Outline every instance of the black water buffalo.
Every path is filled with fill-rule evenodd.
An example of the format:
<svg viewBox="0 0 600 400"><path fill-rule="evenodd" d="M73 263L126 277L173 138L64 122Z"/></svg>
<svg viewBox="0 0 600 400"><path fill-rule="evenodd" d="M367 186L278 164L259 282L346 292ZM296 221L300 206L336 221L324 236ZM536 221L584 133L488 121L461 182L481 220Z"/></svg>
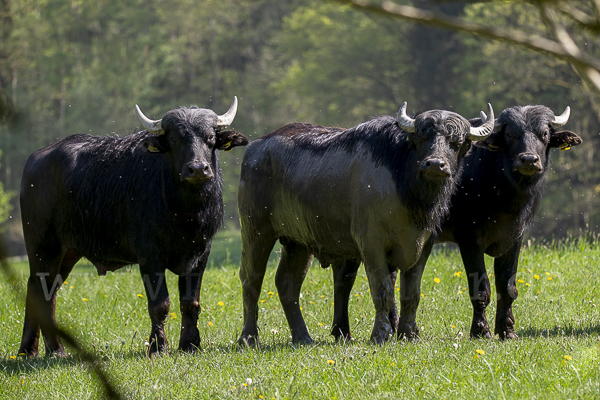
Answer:
<svg viewBox="0 0 600 400"><path fill-rule="evenodd" d="M380 117L348 129L325 127L299 123L288 125L253 142L245 151L238 194L238 204L241 223L242 253L240 276L243 290L244 324L240 339L241 343L255 344L258 338L258 300L268 258L277 239L283 247L276 278L276 285L294 342L312 342L298 304L301 287L313 254L326 266L346 259L365 263L376 314L371 339L377 343L385 342L393 331L388 316L394 301L394 282L390 271L410 269L417 261L424 245L448 209L461 159L473 140L483 140L493 129L493 110L483 127L472 128L466 119L453 112L437 110L425 112L413 119L407 116L405 102L397 117Z"/></svg>
<svg viewBox="0 0 600 400"><path fill-rule="evenodd" d="M24 169L20 199L25 242L30 264L23 335L19 353L37 356L40 328L44 336L47 354L65 355L64 350L56 331L55 311L56 293L79 259L85 257L95 265L100 276L129 264L139 263L145 286L151 323L149 354L169 350L163 327L169 311L170 302L165 280L166 268L179 275L182 322L179 349L193 352L200 344L197 320L200 310L198 299L202 279L213 236L221 224L223 215L222 182L217 151L247 144L248 139L236 131L223 129L233 122L237 109L236 97L229 110L221 117L211 110L194 107L171 110L155 122L146 118L136 105L136 112L146 130L124 137L99 137L77 134L37 151L30 156ZM42 323L49 314L49 323Z"/></svg>
<svg viewBox="0 0 600 400"><path fill-rule="evenodd" d="M496 121L493 133L486 139L475 143L463 159L463 166L458 187L452 198L449 216L443 221L440 234L431 238L425 245L420 259L414 269L400 272L401 309L397 332L414 336L418 334L415 317L420 298L420 284L422 273L434 242L453 242L458 244L466 271L474 314L470 333L472 337L492 337L485 315L485 310L490 301L491 290L484 262L484 253L494 258L494 268L497 296L497 309L495 332L502 339L515 337L512 304L518 293L515 282L519 255L524 232L533 219L542 199L549 163L549 153L552 148L568 149L581 143L581 138L573 132L555 129L567 123L570 111L568 107L562 115L556 116L547 106L512 107L504 110ZM348 300L359 263L347 261L339 263L334 271L335 291L335 308L332 334L337 337L350 338L348 322ZM390 315L391 321L398 321L397 311L394 306ZM475 125L482 124L479 118L470 121ZM412 334L407 326L414 326Z"/></svg>

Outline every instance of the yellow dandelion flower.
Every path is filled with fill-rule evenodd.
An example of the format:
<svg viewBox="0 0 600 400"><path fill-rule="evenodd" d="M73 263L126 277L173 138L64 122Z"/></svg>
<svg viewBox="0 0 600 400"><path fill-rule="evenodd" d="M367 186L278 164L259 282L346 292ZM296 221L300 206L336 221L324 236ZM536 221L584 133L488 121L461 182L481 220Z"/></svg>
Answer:
<svg viewBox="0 0 600 400"><path fill-rule="evenodd" d="M398 286L397 291L398 292L400 292L400 288Z"/></svg>
<svg viewBox="0 0 600 400"><path fill-rule="evenodd" d="M16 359L16 356L10 356L10 359Z"/></svg>
<svg viewBox="0 0 600 400"><path fill-rule="evenodd" d="M270 296L274 295L274 292L270 291L269 290L268 295L272 295Z"/></svg>
<svg viewBox="0 0 600 400"><path fill-rule="evenodd" d="M87 298L83 298L82 300L87 302L89 300Z"/></svg>
<svg viewBox="0 0 600 400"><path fill-rule="evenodd" d="M263 303L264 303L267 301L263 299L259 300Z"/></svg>
<svg viewBox="0 0 600 400"><path fill-rule="evenodd" d="M69 283L66 281L63 282L64 286L65 285Z"/></svg>
<svg viewBox="0 0 600 400"><path fill-rule="evenodd" d="M323 298L326 296L322 295L319 297Z"/></svg>
<svg viewBox="0 0 600 400"><path fill-rule="evenodd" d="M214 326L214 325L210 320L208 323L209 326Z"/></svg>
<svg viewBox="0 0 600 400"><path fill-rule="evenodd" d="M359 297L359 294L355 294L355 297Z"/></svg>
<svg viewBox="0 0 600 400"><path fill-rule="evenodd" d="M529 287L530 285L531 287L530 283L526 283L525 285Z"/></svg>
<svg viewBox="0 0 600 400"><path fill-rule="evenodd" d="M224 302L223 301L219 301L217 304L220 306L224 306Z"/></svg>
<svg viewBox="0 0 600 400"><path fill-rule="evenodd" d="M315 303L316 302L310 301L309 303L314 305Z"/></svg>
<svg viewBox="0 0 600 400"><path fill-rule="evenodd" d="M26 353L20 353L17 355L22 356L26 356Z"/></svg>
<svg viewBox="0 0 600 400"><path fill-rule="evenodd" d="M334 363L335 365L335 361L330 359L328 361L327 359L327 364L333 365Z"/></svg>
<svg viewBox="0 0 600 400"><path fill-rule="evenodd" d="M480 355L484 355L485 353L482 349L478 349L477 348L476 353Z"/></svg>
<svg viewBox="0 0 600 400"><path fill-rule="evenodd" d="M564 355L563 358L568 361L572 360L572 357L568 355Z"/></svg>
<svg viewBox="0 0 600 400"><path fill-rule="evenodd" d="M550 281L552 280L552 277L550 276L548 276L547 280Z"/></svg>
<svg viewBox="0 0 600 400"><path fill-rule="evenodd" d="M70 289L73 289L74 287L75 286L70 286Z"/></svg>
<svg viewBox="0 0 600 400"><path fill-rule="evenodd" d="M437 283L440 283L440 279L436 277L435 279L434 277L434 281L437 285Z"/></svg>
<svg viewBox="0 0 600 400"><path fill-rule="evenodd" d="M107 298L109 296L105 294L104 297Z"/></svg>
<svg viewBox="0 0 600 400"><path fill-rule="evenodd" d="M530 273L534 272L530 269L528 269L528 272Z"/></svg>
<svg viewBox="0 0 600 400"><path fill-rule="evenodd" d="M524 280L523 279L519 279L518 282L519 283L523 284L524 282Z"/></svg>
<svg viewBox="0 0 600 400"><path fill-rule="evenodd" d="M478 359L479 355L476 354L474 357L476 359Z"/></svg>
<svg viewBox="0 0 600 400"><path fill-rule="evenodd" d="M143 295L141 294L137 294L137 297L142 298L143 298Z"/></svg>
<svg viewBox="0 0 600 400"><path fill-rule="evenodd" d="M534 279L539 280L540 279L539 275L535 274L537 275L534 275Z"/></svg>
<svg viewBox="0 0 600 400"><path fill-rule="evenodd" d="M458 291L458 294L462 294L463 293L462 289L461 291Z"/></svg>
<svg viewBox="0 0 600 400"><path fill-rule="evenodd" d="M460 277L462 275L462 271L458 271L454 273L453 276L458 277Z"/></svg>
<svg viewBox="0 0 600 400"><path fill-rule="evenodd" d="M302 311L302 307L299 307L300 311Z"/></svg>
<svg viewBox="0 0 600 400"><path fill-rule="evenodd" d="M549 272L545 272L545 275L549 276L551 274Z"/></svg>
<svg viewBox="0 0 600 400"><path fill-rule="evenodd" d="M423 298L426 296L422 293L421 292L421 297Z"/></svg>

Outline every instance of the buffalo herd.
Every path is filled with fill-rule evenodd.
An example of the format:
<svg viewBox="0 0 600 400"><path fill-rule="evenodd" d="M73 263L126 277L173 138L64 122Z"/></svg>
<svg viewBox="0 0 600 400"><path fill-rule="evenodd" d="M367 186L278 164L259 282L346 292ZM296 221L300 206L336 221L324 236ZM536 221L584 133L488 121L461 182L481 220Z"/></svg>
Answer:
<svg viewBox="0 0 600 400"><path fill-rule="evenodd" d="M552 148L566 149L582 143L577 133L559 129L569 121L569 107L560 115L541 105L509 107L496 118L491 105L477 118L469 119L450 111L432 110L408 116L405 102L396 116L382 116L347 129L300 123L289 124L250 143L246 136L230 128L239 106L236 98L224 115L196 106L168 111L159 121L147 118L136 105L135 110L143 129L125 137L75 134L32 153L23 171L20 198L24 237L30 266L23 333L19 354L38 356L40 332L44 338L46 354L65 355L55 317L57 292L80 258L89 259L100 276L130 264L138 264L146 292L151 323L148 355L169 351L164 326L171 307L164 274L167 269L178 275L181 322L179 350L193 352L201 346L197 322L200 311L199 293L213 238L223 220L222 180L218 151L246 145L238 190L242 251L240 271L243 305L243 326L238 343L251 346L259 344L258 303L269 255L278 240L283 249L274 279L294 343L312 343L299 303L301 288L314 255L323 267L332 266L334 283L334 316L331 333L337 339L351 339L348 312L349 296L360 264L364 264L375 312L371 341L382 344L393 336L411 339L420 335L416 319L423 270L435 242L453 242L458 246L467 276L473 317L470 333L474 339L493 336L484 313L492 298L483 254L493 257L497 304L494 332L501 339L516 339L512 305L517 296L515 278L523 236L541 203ZM399 274L400 308L396 304L394 289Z"/></svg>

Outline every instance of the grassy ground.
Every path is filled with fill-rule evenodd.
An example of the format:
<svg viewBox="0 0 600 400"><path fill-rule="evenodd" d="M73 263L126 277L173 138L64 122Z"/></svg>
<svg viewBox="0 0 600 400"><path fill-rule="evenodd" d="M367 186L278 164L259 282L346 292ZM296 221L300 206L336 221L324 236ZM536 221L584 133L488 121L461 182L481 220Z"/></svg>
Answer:
<svg viewBox="0 0 600 400"><path fill-rule="evenodd" d="M353 291L350 313L355 341L351 343L335 343L329 334L333 310L332 272L313 265L303 287L301 303L307 324L316 345L296 347L289 343L289 330L278 299L274 281L275 268L269 268L264 284L259 317L263 348L247 349L235 346L242 324L241 290L237 264L215 263L205 274L201 297L202 312L198 323L202 340L202 351L195 355L178 354L176 350L180 326L176 276L168 274L172 313L165 328L172 348L168 356L147 360L144 349L150 327L142 281L136 267L98 278L92 266L79 265L60 291L57 307L58 321L99 357L99 364L108 373L120 392L127 398L229 398L274 399L435 398L600 398L600 322L598 272L600 245L572 241L549 248L539 245L523 250L517 279L520 293L514 309L519 339L514 341L468 339L471 316L465 275L457 251L445 250L435 252L425 272L418 318L422 337L418 342L391 342L381 347L368 343L374 314L367 282L362 269ZM0 346L0 392L7 398L54 398L77 399L101 397L101 391L90 367L77 356L23 360L16 356L21 336L24 308L22 300L15 299L12 287L24 283L28 275L26 264L14 264L18 274L14 281L0 280L0 320L2 327ZM487 314L492 327L496 308L491 305Z"/></svg>

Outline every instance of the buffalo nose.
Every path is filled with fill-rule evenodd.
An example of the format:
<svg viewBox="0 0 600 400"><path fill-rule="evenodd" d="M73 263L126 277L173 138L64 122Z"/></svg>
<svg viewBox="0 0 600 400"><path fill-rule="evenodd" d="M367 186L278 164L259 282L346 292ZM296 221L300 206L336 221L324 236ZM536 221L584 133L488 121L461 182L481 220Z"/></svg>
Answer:
<svg viewBox="0 0 600 400"><path fill-rule="evenodd" d="M522 162L526 165L532 165L536 163L539 159L539 158L537 155L533 154L524 154L520 156Z"/></svg>
<svg viewBox="0 0 600 400"><path fill-rule="evenodd" d="M182 179L195 180L202 180L207 179L212 177L212 172L210 166L207 162L190 162L185 167L182 175Z"/></svg>
<svg viewBox="0 0 600 400"><path fill-rule="evenodd" d="M433 158L435 159L427 159L422 162L420 169L421 173L428 177L432 179L439 179L447 177L450 173L448 166L444 160Z"/></svg>

